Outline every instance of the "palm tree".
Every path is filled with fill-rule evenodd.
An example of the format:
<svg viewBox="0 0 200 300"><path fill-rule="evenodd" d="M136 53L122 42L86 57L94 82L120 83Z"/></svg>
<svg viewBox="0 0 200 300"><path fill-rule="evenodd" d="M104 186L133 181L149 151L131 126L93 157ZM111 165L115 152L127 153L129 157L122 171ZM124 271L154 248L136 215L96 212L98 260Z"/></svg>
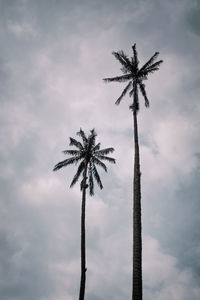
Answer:
<svg viewBox="0 0 200 300"><path fill-rule="evenodd" d="M132 289L132 300L142 300L142 237L141 230L142 232L141 219L141 178L139 154L138 131L137 118L137 114L139 110L139 99L138 94L139 90L144 98L146 107L149 107L149 101L147 97L144 80L147 80L149 74L153 73L158 70L160 65L163 61L162 60L156 61L159 53L157 52L139 69L139 62L137 53L136 48L136 44L132 45L133 55L134 56L129 59L127 55L122 51L112 53L122 66L121 70L124 75L108 78L102 79L106 82L124 82L128 81L128 83L120 96L114 104L119 105L123 97L129 92L129 96L132 97L132 103L129 108L133 111L134 133L134 143L135 147L134 168L134 178L133 185L134 189L133 206L133 266Z"/></svg>
<svg viewBox="0 0 200 300"><path fill-rule="evenodd" d="M97 134L93 128L87 138L82 129L76 134L82 138L82 143L73 138L70 137L70 145L78 148L74 150L64 150L63 153L72 156L63 161L62 161L55 165L53 171L56 171L63 167L73 164L79 164L77 171L71 183L70 187L74 186L82 174L82 179L80 184L80 188L82 192L82 198L81 221L81 276L80 285L79 300L84 300L85 291L86 275L86 258L85 235L85 214L86 194L86 190L89 186L89 193L92 197L94 194L94 179L101 190L103 187L99 174L97 170L96 165L102 167L107 173L107 168L103 161L107 161L111 163L115 163L115 159L107 156L107 154L114 152L114 148L110 148L100 149L100 143L96 143L96 138Z"/></svg>

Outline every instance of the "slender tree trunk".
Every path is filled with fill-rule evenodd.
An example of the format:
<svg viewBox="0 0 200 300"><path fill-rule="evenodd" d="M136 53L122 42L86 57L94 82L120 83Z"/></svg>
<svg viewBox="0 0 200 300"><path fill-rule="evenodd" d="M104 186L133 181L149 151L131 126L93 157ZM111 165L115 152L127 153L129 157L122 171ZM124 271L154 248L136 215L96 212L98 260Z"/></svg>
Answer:
<svg viewBox="0 0 200 300"><path fill-rule="evenodd" d="M137 112L133 109L134 132L135 157L134 160L134 176L133 189L134 193L133 200L133 276L132 281L133 279L132 286L133 290L132 291L132 300L142 300L142 237L141 232L142 228L141 223L141 188L140 179L141 175L140 171L139 148L138 139L137 116Z"/></svg>
<svg viewBox="0 0 200 300"><path fill-rule="evenodd" d="M81 218L81 276L80 285L79 300L84 300L85 291L86 275L86 256L85 237L85 212L86 200L87 176L87 163L85 163L85 168L83 176L82 187L82 199Z"/></svg>

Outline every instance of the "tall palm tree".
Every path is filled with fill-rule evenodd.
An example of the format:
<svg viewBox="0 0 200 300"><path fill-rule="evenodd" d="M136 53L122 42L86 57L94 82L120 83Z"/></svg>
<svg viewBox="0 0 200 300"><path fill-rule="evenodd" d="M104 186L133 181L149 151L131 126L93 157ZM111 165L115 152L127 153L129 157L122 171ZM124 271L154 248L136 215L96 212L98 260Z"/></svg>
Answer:
<svg viewBox="0 0 200 300"><path fill-rule="evenodd" d="M86 275L86 258L85 235L85 214L86 194L86 190L89 186L89 193L92 197L94 194L94 179L101 190L103 187L99 174L97 170L96 165L102 167L107 173L107 168L103 161L107 161L111 163L115 163L115 159L106 155L113 152L115 148L110 148L100 149L100 143L96 143L96 137L97 135L94 129L92 129L87 137L82 129L76 134L82 138L82 143L73 138L70 137L70 145L78 148L74 150L64 150L63 153L72 156L63 161L62 161L55 165L53 171L56 171L63 167L73 164L79 164L77 171L71 183L70 187L74 186L82 174L82 179L80 184L80 188L82 192L82 198L81 221L81 276L80 285L79 300L84 300L85 291Z"/></svg>
<svg viewBox="0 0 200 300"><path fill-rule="evenodd" d="M120 96L114 104L119 105L123 97L129 92L129 96L132 97L132 103L129 108L133 111L134 133L134 143L135 147L134 168L134 176L133 187L134 191L133 204L133 266L132 289L132 300L142 300L142 239L141 212L141 178L139 153L138 132L137 118L137 114L139 110L139 99L138 94L139 90L144 98L146 107L149 107L149 101L147 97L144 80L147 80L149 74L153 73L158 70L160 65L163 61L162 60L156 61L159 53L157 52L139 69L139 62L137 53L136 48L136 43L132 47L133 52L133 56L129 59L127 55L122 51L112 53L122 66L121 70L124 75L108 78L102 79L106 82L124 82L128 81L128 83Z"/></svg>

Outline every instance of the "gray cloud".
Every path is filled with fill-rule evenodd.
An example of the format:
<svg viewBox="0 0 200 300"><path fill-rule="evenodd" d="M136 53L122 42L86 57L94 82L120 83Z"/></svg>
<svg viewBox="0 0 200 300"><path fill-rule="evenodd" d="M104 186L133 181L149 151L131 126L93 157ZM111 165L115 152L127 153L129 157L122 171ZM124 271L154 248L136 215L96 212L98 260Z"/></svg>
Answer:
<svg viewBox="0 0 200 300"><path fill-rule="evenodd" d="M77 298L80 278L80 204L81 196L79 186L69 190L70 181L76 169L72 167L52 174L53 165L64 158L61 151L69 147L69 136L74 136L80 127L87 131L94 127L103 146L114 146L117 165L109 167L108 174L101 174L104 187L103 191L96 190L95 196L87 200L87 253L88 263L86 298L99 300L111 297L120 300L131 296L132 224L132 118L128 108L131 99L124 99L119 108L113 105L124 85L104 85L102 78L120 73L120 67L111 54L113 50L123 49L131 56L131 44L136 42L142 65L158 49L164 62L159 72L151 77L147 83L147 89L151 105L150 110L146 110L141 99L141 110L139 114L139 124L141 148L144 254L143 264L144 272L144 294L147 299L197 300L199 296L199 241L198 237L199 219L198 215L199 207L199 101L199 34L197 16L199 8L198 1L122 1L74 1L19 1L0 1L0 37L1 41L0 62L0 97L1 105L0 120L1 188L0 215L0 291L2 300L27 299L73 300Z"/></svg>
<svg viewBox="0 0 200 300"><path fill-rule="evenodd" d="M200 31L200 24L198 16L200 12L200 4L197 0L195 3L194 1L193 7L189 10L191 11L188 11L187 17L188 23L190 27L190 30L196 34L199 35Z"/></svg>

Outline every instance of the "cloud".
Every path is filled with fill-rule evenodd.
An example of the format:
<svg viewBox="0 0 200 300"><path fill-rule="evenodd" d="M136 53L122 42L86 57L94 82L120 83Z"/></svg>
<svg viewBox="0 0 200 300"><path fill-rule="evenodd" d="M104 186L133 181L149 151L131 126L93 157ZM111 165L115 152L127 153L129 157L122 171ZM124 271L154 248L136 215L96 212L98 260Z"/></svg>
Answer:
<svg viewBox="0 0 200 300"><path fill-rule="evenodd" d="M25 23L23 24L8 22L8 30L12 32L15 36L19 38L22 37L31 36L35 36L36 34L36 32L33 27L32 28L30 24L25 24Z"/></svg>
<svg viewBox="0 0 200 300"><path fill-rule="evenodd" d="M159 71L151 76L146 85L151 107L148 111L141 102L138 118L141 158L142 184L142 206L144 249L143 267L144 271L144 294L147 299L197 300L199 292L198 286L199 274L199 244L198 239L199 217L199 100L199 44L197 19L198 3L185 0L180 5L180 1L128 1L116 1L88 1L82 2L56 1L29 1L1 1L0 35L1 41L0 66L0 94L1 108L0 139L1 169L0 236L1 276L0 287L2 300L28 299L49 300L77 299L80 276L80 209L81 195L79 186L68 189L76 168L68 167L56 173L52 173L53 166L64 157L62 150L69 148L69 136L74 137L81 126L86 132L95 127L102 147L114 146L117 164L108 168L108 174L100 173L105 188L101 191L95 188L95 197L87 197L87 299L98 300L108 298L119 300L131 297L132 231L132 197L133 149L132 115L128 109L131 99L126 97L118 108L113 104L123 89L123 84L104 84L101 78L120 74L120 66L110 52L124 49L131 56L131 45L136 41L141 65L158 49L164 62Z"/></svg>
<svg viewBox="0 0 200 300"><path fill-rule="evenodd" d="M158 241L147 235L144 240L144 256L143 260L144 270L144 279L145 287L144 292L145 298L151 299L155 298L157 300L164 299L181 300L190 298L193 299L198 299L200 290L197 283L190 270L186 269L181 271L177 268L177 261L174 257L167 254L163 252L158 243ZM156 291L152 298L152 291Z"/></svg>

